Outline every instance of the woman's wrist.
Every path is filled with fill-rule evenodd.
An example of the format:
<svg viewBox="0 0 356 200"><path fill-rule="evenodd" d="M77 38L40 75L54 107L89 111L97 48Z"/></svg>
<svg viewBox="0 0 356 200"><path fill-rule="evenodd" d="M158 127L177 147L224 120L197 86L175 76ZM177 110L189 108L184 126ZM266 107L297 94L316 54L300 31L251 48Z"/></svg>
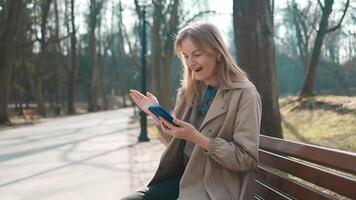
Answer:
<svg viewBox="0 0 356 200"><path fill-rule="evenodd" d="M203 149L208 150L209 144L209 138L206 136L197 131L196 132L194 135L193 141L196 145L197 144L203 148Z"/></svg>

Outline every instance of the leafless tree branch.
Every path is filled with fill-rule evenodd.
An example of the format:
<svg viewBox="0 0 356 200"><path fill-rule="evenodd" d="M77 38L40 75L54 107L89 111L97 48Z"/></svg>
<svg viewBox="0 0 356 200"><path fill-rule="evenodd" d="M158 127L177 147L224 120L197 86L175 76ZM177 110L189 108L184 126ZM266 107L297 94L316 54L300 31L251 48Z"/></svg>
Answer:
<svg viewBox="0 0 356 200"><path fill-rule="evenodd" d="M204 15L211 14L216 14L216 11L206 10L208 11L203 11L196 14L194 16L182 23L182 26L179 27L180 30L183 26L184 27L193 21L200 17Z"/></svg>
<svg viewBox="0 0 356 200"><path fill-rule="evenodd" d="M347 10L349 6L349 0L347 0L343 13L343 14L338 24L333 27L326 30L325 33L328 33L334 31L339 28L340 28L343 20L346 14Z"/></svg>
<svg viewBox="0 0 356 200"><path fill-rule="evenodd" d="M318 3L322 10L324 9L324 7L321 2L322 1L318 0Z"/></svg>

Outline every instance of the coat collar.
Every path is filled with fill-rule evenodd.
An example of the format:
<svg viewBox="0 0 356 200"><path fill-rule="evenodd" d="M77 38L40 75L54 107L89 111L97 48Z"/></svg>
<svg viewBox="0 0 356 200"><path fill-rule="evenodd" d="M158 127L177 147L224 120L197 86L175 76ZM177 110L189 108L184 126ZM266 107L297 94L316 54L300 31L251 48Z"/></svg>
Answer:
<svg viewBox="0 0 356 200"><path fill-rule="evenodd" d="M228 107L223 97L223 95L226 91L235 89L239 89L247 87L251 84L249 80L245 78L231 77L232 81L232 83L230 86L224 85L219 88L212 103L211 104L207 114L206 115L199 129L199 131L209 122L215 118L223 114L228 111ZM177 110L179 110L179 117L185 121L189 115L190 112L192 108L193 104L194 97L190 96L186 100L184 104L183 99L182 100L177 102Z"/></svg>
<svg viewBox="0 0 356 200"><path fill-rule="evenodd" d="M223 90L236 89L243 88L247 87L250 83L250 81L249 80L245 78L231 77L232 83L230 86L224 85L223 85L219 87Z"/></svg>

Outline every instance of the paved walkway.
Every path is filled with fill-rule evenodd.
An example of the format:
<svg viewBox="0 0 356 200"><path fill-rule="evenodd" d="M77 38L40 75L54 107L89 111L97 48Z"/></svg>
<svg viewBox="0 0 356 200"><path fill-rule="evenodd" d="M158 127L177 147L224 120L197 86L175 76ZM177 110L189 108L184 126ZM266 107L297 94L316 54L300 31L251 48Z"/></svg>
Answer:
<svg viewBox="0 0 356 200"><path fill-rule="evenodd" d="M0 200L38 200L47 199L54 200L71 199L80 200L101 199L105 200L118 199L143 186L148 182L156 168L159 159L164 147L158 139L151 135L152 141L144 143L136 143L139 130L139 124L132 121L132 108L52 119L35 125L4 129L0 129Z"/></svg>

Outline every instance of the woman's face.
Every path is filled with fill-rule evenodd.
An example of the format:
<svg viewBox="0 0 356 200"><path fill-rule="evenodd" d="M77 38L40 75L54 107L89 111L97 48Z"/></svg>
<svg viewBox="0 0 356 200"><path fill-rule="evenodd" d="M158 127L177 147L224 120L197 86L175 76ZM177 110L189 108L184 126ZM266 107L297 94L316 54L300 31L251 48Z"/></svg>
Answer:
<svg viewBox="0 0 356 200"><path fill-rule="evenodd" d="M217 77L216 72L217 53L210 49L201 49L192 42L190 38L187 38L182 41L181 46L181 52L183 61L189 69L193 73L195 78L200 81L204 81L207 85L216 86L218 85L218 81Z"/></svg>

